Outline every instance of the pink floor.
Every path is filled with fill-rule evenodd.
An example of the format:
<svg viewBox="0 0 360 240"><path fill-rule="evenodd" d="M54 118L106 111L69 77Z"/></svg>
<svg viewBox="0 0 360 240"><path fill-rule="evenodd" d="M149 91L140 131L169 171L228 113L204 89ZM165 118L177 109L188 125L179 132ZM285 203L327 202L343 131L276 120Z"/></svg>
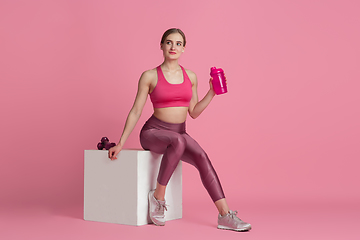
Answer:
<svg viewBox="0 0 360 240"><path fill-rule="evenodd" d="M36 207L32 206L3 208L0 213L0 239L4 240L21 239L50 239L54 240L59 239L118 239L229 239L275 239L279 240L312 239L323 239L330 240L334 239L355 240L360 240L360 205L356 202L326 202L318 203L282 202L270 203L265 200L243 204L239 214L242 219L252 223L253 229L249 232L235 232L216 229L216 211L210 202L200 202L184 200L183 219L166 222L166 227L159 227L152 225L147 225L138 227L97 222L86 221L82 219L83 210L81 206L50 208L52 207Z"/></svg>

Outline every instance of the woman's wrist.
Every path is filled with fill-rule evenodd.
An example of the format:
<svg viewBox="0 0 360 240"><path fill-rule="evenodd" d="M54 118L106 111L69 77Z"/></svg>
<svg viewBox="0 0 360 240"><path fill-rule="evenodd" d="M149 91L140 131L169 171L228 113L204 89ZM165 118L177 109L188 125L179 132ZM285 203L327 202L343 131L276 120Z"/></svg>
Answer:
<svg viewBox="0 0 360 240"><path fill-rule="evenodd" d="M214 90L213 89L209 89L208 94L212 97L214 97L216 94Z"/></svg>
<svg viewBox="0 0 360 240"><path fill-rule="evenodd" d="M123 144L121 139L120 139L117 145L118 146L122 147L124 144Z"/></svg>

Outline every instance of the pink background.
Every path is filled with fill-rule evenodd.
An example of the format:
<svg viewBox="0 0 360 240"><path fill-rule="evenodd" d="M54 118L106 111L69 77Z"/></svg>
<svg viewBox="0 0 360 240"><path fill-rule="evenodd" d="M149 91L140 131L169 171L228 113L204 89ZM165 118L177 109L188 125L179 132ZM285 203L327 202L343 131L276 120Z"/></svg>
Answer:
<svg viewBox="0 0 360 240"><path fill-rule="evenodd" d="M85 149L94 149L103 135L114 141L118 141L136 93L138 79L143 71L158 66L162 61L162 53L159 48L160 35L168 28L179 27L186 33L188 45L179 63L198 75L200 97L204 96L208 88L210 66L222 67L226 71L229 93L216 97L199 119L187 121L187 130L208 153L220 178L231 208L241 208L243 202L261 204L270 202L279 203L301 202L357 205L360 199L359 183L360 135L360 83L360 32L359 1L319 1L267 1L263 0L251 1L228 0L218 1L144 1L20 1L0 0L0 66L1 132L0 203L2 207L39 207L55 211L71 207L81 210L83 198L83 153ZM194 168L186 165L184 169L184 204L211 203ZM142 125L153 112L149 98L142 115L124 148L140 148L138 135Z"/></svg>

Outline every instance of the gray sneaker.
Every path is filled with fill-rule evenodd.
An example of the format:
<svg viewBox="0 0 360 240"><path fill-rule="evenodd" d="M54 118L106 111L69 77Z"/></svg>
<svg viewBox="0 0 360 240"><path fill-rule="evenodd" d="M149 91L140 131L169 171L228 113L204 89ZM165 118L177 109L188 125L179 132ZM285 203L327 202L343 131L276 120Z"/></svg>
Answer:
<svg viewBox="0 0 360 240"><path fill-rule="evenodd" d="M235 231L248 231L251 229L251 225L250 224L243 221L236 216L237 215L237 211L235 211L229 210L229 213L225 214L227 215L221 216L219 213L218 220L218 229L232 230Z"/></svg>
<svg viewBox="0 0 360 240"><path fill-rule="evenodd" d="M158 226L164 226L165 224L165 217L164 210L167 210L167 206L164 201L157 200L154 196L154 194L155 190L151 190L148 195L149 203L149 212L150 218L153 223Z"/></svg>

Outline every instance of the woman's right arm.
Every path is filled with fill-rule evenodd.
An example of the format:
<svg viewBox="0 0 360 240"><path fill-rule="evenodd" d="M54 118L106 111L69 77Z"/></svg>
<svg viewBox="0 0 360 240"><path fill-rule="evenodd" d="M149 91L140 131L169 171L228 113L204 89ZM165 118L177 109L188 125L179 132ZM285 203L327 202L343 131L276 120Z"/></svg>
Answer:
<svg viewBox="0 0 360 240"><path fill-rule="evenodd" d="M140 117L144 106L146 102L150 87L150 84L152 80L152 75L150 71L145 71L141 76L139 80L137 94L133 105L127 117L123 132L120 139L118 144L114 147L109 149L108 155L111 160L117 159L117 155L121 150L130 134L134 128Z"/></svg>

